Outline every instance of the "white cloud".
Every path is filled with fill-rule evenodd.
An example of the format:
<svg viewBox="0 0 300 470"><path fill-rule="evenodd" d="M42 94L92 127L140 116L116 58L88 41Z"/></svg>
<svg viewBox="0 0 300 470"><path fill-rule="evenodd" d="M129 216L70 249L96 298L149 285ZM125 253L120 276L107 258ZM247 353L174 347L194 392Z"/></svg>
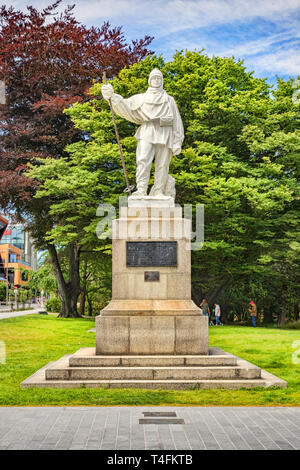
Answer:
<svg viewBox="0 0 300 470"><path fill-rule="evenodd" d="M270 52L270 49L274 48L274 44L284 41L294 40L300 37L300 31L290 31L288 32L276 34L251 41L246 41L239 44L232 44L227 47L223 45L221 41L211 40L206 34L204 35L199 34L197 41L198 45L198 50L203 47L208 54L209 55L217 55L223 57L233 56L240 59L246 56L248 57ZM192 39L190 40L182 39L170 41L167 45L167 47L173 50L179 50L183 49L192 50L196 49L196 41Z"/></svg>
<svg viewBox="0 0 300 470"><path fill-rule="evenodd" d="M255 58L255 71L259 74L267 72L280 75L283 74L292 75L296 76L300 75L300 54L299 50L293 49L283 51L279 51L261 56Z"/></svg>
<svg viewBox="0 0 300 470"><path fill-rule="evenodd" d="M290 32L281 33L273 35L267 37L263 37L259 39L228 47L220 47L220 44L216 44L215 50L217 55L225 56L229 56L233 55L238 58L241 58L245 56L251 56L265 52L276 43L293 39L300 38L300 31L288 31Z"/></svg>
<svg viewBox="0 0 300 470"><path fill-rule="evenodd" d="M130 24L138 29L142 27L148 29L149 34L158 34L164 36L178 31L210 26L210 25L231 23L235 21L248 21L257 17L269 20L279 19L282 21L290 16L292 12L300 8L300 0L257 0L253 1L249 0L112 0L77 0L74 12L78 20L84 23L100 24L106 19L118 24ZM51 2L44 0L28 0L29 3L39 8L43 8ZM10 0L9 4L21 9L25 9L26 5L22 0ZM64 1L63 6L67 5L69 1ZM60 5L60 10L64 8Z"/></svg>
<svg viewBox="0 0 300 470"><path fill-rule="evenodd" d="M204 48L206 53L209 55L228 56L234 56L237 58L247 57L266 52L276 43L293 39L300 38L300 31L290 31L288 32L275 34L267 37L263 37L259 39L236 44L232 44L227 47L223 45L221 41L211 39L207 33L203 34L199 33L197 35L197 40L193 38L191 39L184 38L172 39L166 45L167 48L173 50L198 50Z"/></svg>
<svg viewBox="0 0 300 470"><path fill-rule="evenodd" d="M300 9L300 0L256 0L255 2L247 0L113 0L78 0L75 9L76 15L81 21L86 22L109 19L122 24L140 25L149 29L149 33L164 36L178 31L210 26L210 25L231 23L235 21L248 21L257 17L271 20L288 18L294 10Z"/></svg>
<svg viewBox="0 0 300 470"><path fill-rule="evenodd" d="M300 37L299 19L300 13L300 0L141 0L73 0L77 3L74 12L75 16L81 23L97 26L102 26L103 22L109 20L112 25L123 25L126 36L131 38L142 37L146 34L155 36L155 48L158 53L162 53L169 60L175 51L184 49L197 50L204 48L209 55L229 56L233 55L237 58L245 58L245 63L250 65L257 72L262 74L266 72L296 75L300 73L300 45L298 52L293 40ZM227 29L226 41L222 41L218 35L214 36L209 30L225 24ZM28 4L35 5L39 9L47 7L52 0L28 0ZM25 10L27 2L19 0L8 0L10 4L19 9ZM291 41L291 50L287 52L283 50L282 41ZM72 0L64 0L58 9L62 11ZM264 32L264 21L268 24L269 30ZM243 32L239 42L238 37L239 31ZM250 28L250 24L255 25L252 32ZM228 26L233 30L232 38Z"/></svg>

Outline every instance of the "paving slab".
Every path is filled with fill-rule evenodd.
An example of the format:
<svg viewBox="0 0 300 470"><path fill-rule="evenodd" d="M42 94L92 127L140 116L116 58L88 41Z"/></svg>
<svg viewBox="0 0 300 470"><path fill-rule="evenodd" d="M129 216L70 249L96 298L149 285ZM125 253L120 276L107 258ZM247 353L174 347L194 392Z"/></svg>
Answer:
<svg viewBox="0 0 300 470"><path fill-rule="evenodd" d="M175 407L136 407L26 407L0 408L0 421L1 425L0 450L22 449L31 450L77 449L106 450L216 450L300 450L300 407ZM138 424L145 414L163 412L176 413L177 418L184 420L184 424Z"/></svg>
<svg viewBox="0 0 300 470"><path fill-rule="evenodd" d="M39 313L39 309L30 309L32 310L16 311L0 312L0 320L5 319L28 315L37 314Z"/></svg>

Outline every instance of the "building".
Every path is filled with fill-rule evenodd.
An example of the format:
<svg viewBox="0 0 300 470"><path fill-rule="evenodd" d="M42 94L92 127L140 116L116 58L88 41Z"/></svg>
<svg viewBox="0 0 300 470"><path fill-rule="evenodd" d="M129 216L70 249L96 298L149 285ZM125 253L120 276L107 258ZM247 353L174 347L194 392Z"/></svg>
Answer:
<svg viewBox="0 0 300 470"><path fill-rule="evenodd" d="M2 216L0 216L0 280L5 281L14 286L21 286L26 284L28 280L28 270L37 270L37 256L32 239L29 233L24 229L24 225L13 223L12 219L9 221Z"/></svg>
<svg viewBox="0 0 300 470"><path fill-rule="evenodd" d="M2 236L4 235L4 231L5 232L8 225L8 220L7 220L3 217L0 214L0 244L1 242ZM5 267L0 252L0 281L6 281L5 271Z"/></svg>

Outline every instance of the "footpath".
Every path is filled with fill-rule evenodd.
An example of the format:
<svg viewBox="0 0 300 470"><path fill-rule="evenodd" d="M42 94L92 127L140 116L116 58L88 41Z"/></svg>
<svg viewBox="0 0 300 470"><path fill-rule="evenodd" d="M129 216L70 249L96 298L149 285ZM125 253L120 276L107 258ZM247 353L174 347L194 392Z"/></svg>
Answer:
<svg viewBox="0 0 300 470"><path fill-rule="evenodd" d="M41 310L42 309L38 306L36 306L36 307L29 310L24 310L10 311L6 311L0 310L0 320L10 318L21 316L34 314L38 314L39 310Z"/></svg>
<svg viewBox="0 0 300 470"><path fill-rule="evenodd" d="M65 449L140 450L226 450L300 450L300 408L296 407L177 407L146 407L136 406L114 407L92 407L0 407L0 450L12 449L43 450Z"/></svg>

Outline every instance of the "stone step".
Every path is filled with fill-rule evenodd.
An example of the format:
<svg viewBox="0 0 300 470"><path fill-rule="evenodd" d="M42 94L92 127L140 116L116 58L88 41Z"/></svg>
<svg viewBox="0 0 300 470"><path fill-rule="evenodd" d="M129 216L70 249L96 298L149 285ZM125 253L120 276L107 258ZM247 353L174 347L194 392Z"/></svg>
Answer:
<svg viewBox="0 0 300 470"><path fill-rule="evenodd" d="M115 299L110 301L108 305L101 311L101 316L150 316L192 316L201 316L201 310L192 300L188 299L179 300L175 299L161 299L157 300L145 299ZM100 315L97 319L99 320Z"/></svg>
<svg viewBox="0 0 300 470"><path fill-rule="evenodd" d="M46 370L46 379L49 380L151 380L214 380L223 379L227 380L242 379L259 379L261 376L261 369L255 366L250 365L247 367L231 366L213 367L164 367L76 367L60 367L54 366Z"/></svg>
<svg viewBox="0 0 300 470"><path fill-rule="evenodd" d="M108 388L106 389L123 388L147 389L180 390L216 389L222 389L237 390L243 388L250 389L258 387L266 388L276 384L271 383L266 380L261 379L249 380L243 380L239 379L233 380L151 380L133 380L129 381L123 380L72 380L46 380L44 379L31 377L31 380L28 379L21 384L21 388L28 388L32 387L41 388L74 389L85 387L86 388ZM286 386L281 384L280 384L277 386Z"/></svg>
<svg viewBox="0 0 300 470"><path fill-rule="evenodd" d="M184 366L188 367L195 366L207 367L214 366L237 366L237 357L230 355L200 356L100 356L91 355L89 356L83 356L75 354L69 359L69 367L107 367L111 366L118 367L149 367L153 366L166 367L175 367Z"/></svg>
<svg viewBox="0 0 300 470"><path fill-rule="evenodd" d="M69 372L62 372L60 371L77 370L79 368L69 368L69 359L75 355L67 354L55 362L51 362L40 369L21 383L21 388L28 388L32 387L41 388L79 388L83 387L92 388L126 388L149 389L181 390L204 389L214 389L219 388L237 390L241 388L268 387L287 387L287 382L275 376L264 370L259 370L260 378L250 378L244 379L241 375L232 379L228 378L214 378L208 379L204 378L172 379L167 380L163 379L125 379L116 378L111 380L107 379L96 380L90 379L69 379ZM238 368L232 367L227 367L227 369L235 370L240 369L247 370L257 368L247 361L237 358ZM74 354L77 356L89 356L94 354L96 348L82 348ZM55 379L47 380L46 376L52 373L50 371L59 370L62 377L65 375L66 379ZM217 348L210 348L210 354L215 356L224 355L232 356ZM214 368L202 367L196 367L197 370L210 370ZM186 371L191 371L193 367L186 367L180 367ZM117 369L122 370L131 370L135 368L125 368L124 366ZM167 371L171 368L163 368ZM157 368L152 366L152 370ZM90 368L90 370L95 370L95 368ZM176 369L173 366L172 370Z"/></svg>

